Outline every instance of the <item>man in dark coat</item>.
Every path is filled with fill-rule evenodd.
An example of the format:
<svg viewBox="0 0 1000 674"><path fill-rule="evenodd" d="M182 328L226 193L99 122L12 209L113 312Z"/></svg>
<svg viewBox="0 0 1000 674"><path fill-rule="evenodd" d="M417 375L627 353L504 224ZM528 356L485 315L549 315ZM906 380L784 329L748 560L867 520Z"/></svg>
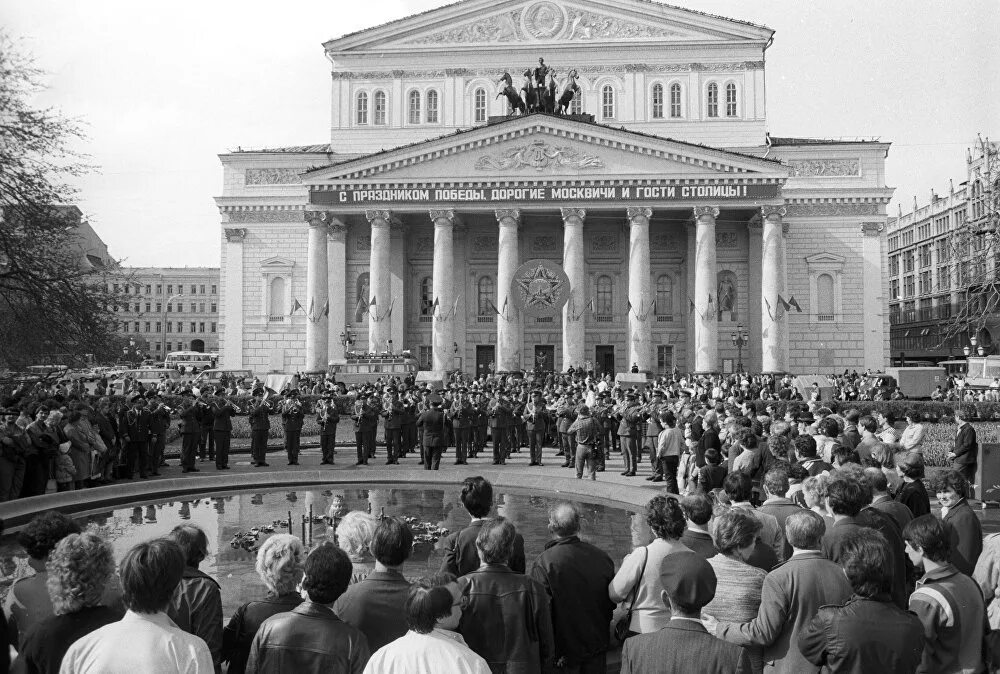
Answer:
<svg viewBox="0 0 1000 674"><path fill-rule="evenodd" d="M211 397L214 392L213 386L206 386L200 390L200 395L195 404L199 414L200 435L199 440L199 457L201 461L210 460L215 460L215 449L213 428L214 422L214 412L211 402Z"/></svg>
<svg viewBox="0 0 1000 674"><path fill-rule="evenodd" d="M709 633L701 622L701 609L714 598L717 582L713 569L701 555L693 552L677 552L667 556L660 568L663 601L671 607L671 619L667 626L655 632L634 636L625 642L622 651L621 674L642 674L648 672L683 672L687 674L711 674L726 673L749 674L752 670L749 656L744 648L716 638Z"/></svg>
<svg viewBox="0 0 1000 674"><path fill-rule="evenodd" d="M402 452L402 426L404 414L403 406L399 399L397 387L391 386L386 389L390 399L387 406L382 410L381 414L385 420L384 425L387 456L386 464L397 464Z"/></svg>
<svg viewBox="0 0 1000 674"><path fill-rule="evenodd" d="M195 465L195 460L198 449L198 444L200 436L200 423L201 413L194 403L187 402L181 412L180 416L182 424L182 443L181 464L183 473L200 472Z"/></svg>
<svg viewBox="0 0 1000 674"><path fill-rule="evenodd" d="M149 423L150 417L144 398L140 392L133 397L131 408L126 408L122 413L119 423L125 445L125 459L126 465L125 472L127 479L133 479L137 468L141 479L147 478L147 460L148 456L147 445L149 438Z"/></svg>
<svg viewBox="0 0 1000 674"><path fill-rule="evenodd" d="M454 434L456 451L455 465L465 465L468 458L475 456L475 447L472 442L473 426L477 412L470 402L466 389L460 388L455 395L451 405L446 412L446 416L450 420Z"/></svg>
<svg viewBox="0 0 1000 674"><path fill-rule="evenodd" d="M358 397L354 404L354 412L351 417L354 422L357 454L357 465L367 465L369 459L375 456L375 438L377 430L378 420L377 401L374 395L370 396L366 402L363 392Z"/></svg>
<svg viewBox="0 0 1000 674"><path fill-rule="evenodd" d="M266 455L270 424L269 416L272 410L264 398L257 400L261 391L254 391L254 400L251 404L251 408L248 414L251 426L251 452L254 467L267 467Z"/></svg>
<svg viewBox="0 0 1000 674"><path fill-rule="evenodd" d="M317 407L317 421L320 427L321 465L334 465L334 450L339 419L339 413L331 391L325 391Z"/></svg>
<svg viewBox="0 0 1000 674"><path fill-rule="evenodd" d="M939 475L934 482L934 487L938 501L942 508L942 519L948 526L951 549L950 562L962 573L971 576L983 549L983 535L981 523L963 495L969 493L969 484L960 472L952 470Z"/></svg>
<svg viewBox="0 0 1000 674"><path fill-rule="evenodd" d="M170 425L170 413L166 406L159 399L155 392L149 392L146 397L150 400L150 409L149 430L150 438L148 447L149 465L152 475L159 476L158 470L163 462L167 432Z"/></svg>
<svg viewBox="0 0 1000 674"><path fill-rule="evenodd" d="M975 430L967 419L968 413L961 408L956 408L954 415L958 428L953 451L948 454L948 458L952 459L954 469L961 473L970 485L975 483L975 479L978 462L978 455L979 449ZM972 497L971 493L966 495Z"/></svg>
<svg viewBox="0 0 1000 674"><path fill-rule="evenodd" d="M439 470L441 456L445 446L445 415L441 408L442 402L439 396L435 395L430 402L430 409L421 413L416 423L418 428L422 430L422 455L424 459L424 469L429 470Z"/></svg>
<svg viewBox="0 0 1000 674"><path fill-rule="evenodd" d="M215 454L215 461L217 470L229 469L228 461L232 432L232 418L236 413L236 408L225 399L218 398L212 402L213 418L213 424L212 428L214 440Z"/></svg>
<svg viewBox="0 0 1000 674"><path fill-rule="evenodd" d="M485 520L489 515L493 505L493 489L491 483L480 475L464 479L461 497L464 506L473 519L469 526L448 536L444 541L445 557L440 571L462 576L480 567L480 560L475 542ZM524 573L526 568L524 549L524 538L519 534L515 534L513 552L507 565L515 572Z"/></svg>
<svg viewBox="0 0 1000 674"><path fill-rule="evenodd" d="M300 442L300 437L304 419L304 411L302 403L298 398L298 390L293 388L287 392L287 398L282 407L282 421L284 433L284 443L289 465L298 465L298 458Z"/></svg>
<svg viewBox="0 0 1000 674"><path fill-rule="evenodd" d="M615 605L609 598L607 588L615 576L614 564L609 555L592 544L581 541L578 535L580 527L580 513L578 507L563 501L550 509L548 527L555 537L533 563L530 576L544 587L551 601L551 613L554 637L554 657L557 667L564 667L581 674L602 674L607 671L606 654L609 644L609 625Z"/></svg>
<svg viewBox="0 0 1000 674"><path fill-rule="evenodd" d="M778 464L766 473L762 481L762 487L764 491L765 499L757 511L774 516L781 528L783 534L785 534L785 524L788 517L802 510L795 502L786 497L789 486L787 467L783 464ZM789 559L792 553L792 547L785 536L784 559Z"/></svg>
<svg viewBox="0 0 1000 674"><path fill-rule="evenodd" d="M925 639L923 626L917 616L895 605L889 592L892 582L892 556L885 538L878 531L862 528L847 535L842 542L841 551L844 570L855 594L847 601L820 607L815 617L797 634L797 647L806 660L825 671L865 674L873 672L913 673L920 666Z"/></svg>

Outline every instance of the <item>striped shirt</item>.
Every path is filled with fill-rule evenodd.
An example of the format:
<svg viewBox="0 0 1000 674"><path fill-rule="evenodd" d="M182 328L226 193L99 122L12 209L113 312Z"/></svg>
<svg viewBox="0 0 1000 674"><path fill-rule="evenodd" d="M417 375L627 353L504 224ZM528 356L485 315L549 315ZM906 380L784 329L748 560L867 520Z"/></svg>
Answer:
<svg viewBox="0 0 1000 674"><path fill-rule="evenodd" d="M594 446L603 432L603 428L602 424L590 416L584 416L580 415L572 424L566 433L576 433L577 443L589 446Z"/></svg>

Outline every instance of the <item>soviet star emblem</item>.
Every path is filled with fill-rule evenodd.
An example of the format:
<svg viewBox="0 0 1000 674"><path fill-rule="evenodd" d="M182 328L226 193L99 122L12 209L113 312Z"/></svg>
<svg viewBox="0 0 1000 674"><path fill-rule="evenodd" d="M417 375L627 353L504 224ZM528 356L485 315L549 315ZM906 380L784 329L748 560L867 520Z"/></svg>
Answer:
<svg viewBox="0 0 1000 674"><path fill-rule="evenodd" d="M517 302L527 313L537 315L550 315L559 310L566 301L569 280L561 269L543 260L535 260L530 263L522 265L514 276L513 285Z"/></svg>

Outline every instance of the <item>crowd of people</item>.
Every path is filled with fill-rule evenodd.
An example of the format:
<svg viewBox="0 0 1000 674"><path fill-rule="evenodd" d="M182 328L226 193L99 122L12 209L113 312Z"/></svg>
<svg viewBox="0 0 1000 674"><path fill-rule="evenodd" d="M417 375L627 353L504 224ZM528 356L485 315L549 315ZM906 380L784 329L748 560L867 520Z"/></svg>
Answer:
<svg viewBox="0 0 1000 674"><path fill-rule="evenodd" d="M59 512L40 513L18 535L35 573L12 584L4 604L0 671L51 673L228 673L341 672L353 674L607 672L609 652L621 647L622 673L880 672L946 674L994 671L1000 534L983 539L980 525L966 498L968 483L960 473L949 470L934 482L942 516L923 514L891 496L885 469L848 463L806 479L817 481L803 504L790 484L810 470L784 456L767 469L763 482L764 503L755 506L753 478L739 469L727 475L720 487L681 496L656 494L644 509L653 540L629 553L618 567L597 541L587 542L581 510L571 502L558 502L549 509L550 542L530 558L514 523L494 514L493 486L481 476L464 479L461 497L471 522L442 540L441 569L417 578L406 573L415 536L404 519L341 510L343 503L331 503L331 531L326 540L308 549L294 534L271 534L256 551L256 569L268 593L249 598L229 617L223 615L220 583L198 567L210 555L208 536L194 524L181 524L164 537L138 543L116 562L109 543ZM775 435L768 450L789 450Z"/></svg>

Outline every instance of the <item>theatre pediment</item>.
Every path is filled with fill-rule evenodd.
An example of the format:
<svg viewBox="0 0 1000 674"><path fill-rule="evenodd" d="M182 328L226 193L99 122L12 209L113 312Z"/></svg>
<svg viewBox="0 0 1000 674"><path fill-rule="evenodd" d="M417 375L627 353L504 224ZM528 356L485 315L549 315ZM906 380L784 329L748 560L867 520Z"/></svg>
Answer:
<svg viewBox="0 0 1000 674"><path fill-rule="evenodd" d="M310 185L365 181L447 182L490 181L499 182L540 180L671 179L767 179L782 180L788 176L788 168L773 161L553 116L531 115L372 155L307 173L303 180Z"/></svg>
<svg viewBox="0 0 1000 674"><path fill-rule="evenodd" d="M333 40L324 45L330 53L399 48L411 49L424 47L455 46L538 44L542 45L626 41L703 42L767 40L774 32L765 27L681 8L638 0L521 0L502 2L487 0L467 0Z"/></svg>

